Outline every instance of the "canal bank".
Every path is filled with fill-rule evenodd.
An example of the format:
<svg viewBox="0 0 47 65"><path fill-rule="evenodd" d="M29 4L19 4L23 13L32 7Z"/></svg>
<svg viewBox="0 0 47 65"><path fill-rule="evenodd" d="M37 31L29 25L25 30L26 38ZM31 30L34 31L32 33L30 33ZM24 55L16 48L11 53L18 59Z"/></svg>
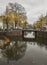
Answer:
<svg viewBox="0 0 47 65"><path fill-rule="evenodd" d="M37 31L36 33L36 37L39 38L47 38L47 32L45 31Z"/></svg>

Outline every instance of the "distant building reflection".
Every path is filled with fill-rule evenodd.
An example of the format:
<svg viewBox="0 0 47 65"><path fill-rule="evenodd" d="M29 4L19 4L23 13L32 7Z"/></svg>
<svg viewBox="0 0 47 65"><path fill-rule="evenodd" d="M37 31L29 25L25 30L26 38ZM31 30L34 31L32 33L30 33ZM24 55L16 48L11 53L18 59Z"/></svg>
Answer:
<svg viewBox="0 0 47 65"><path fill-rule="evenodd" d="M34 45L32 46L37 45L41 48L44 47L45 47L46 50L47 48L47 39L43 38L37 38L33 40L29 39L27 39L25 40L29 43L28 44Z"/></svg>
<svg viewBox="0 0 47 65"><path fill-rule="evenodd" d="M37 41L37 45L41 47L41 48L44 47L47 49L47 39L42 39L38 38Z"/></svg>

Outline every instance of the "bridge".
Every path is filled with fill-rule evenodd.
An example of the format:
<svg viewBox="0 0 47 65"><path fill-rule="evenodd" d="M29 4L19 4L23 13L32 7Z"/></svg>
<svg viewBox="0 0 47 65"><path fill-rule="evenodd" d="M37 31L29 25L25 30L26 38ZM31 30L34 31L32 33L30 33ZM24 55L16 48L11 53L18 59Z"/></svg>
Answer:
<svg viewBox="0 0 47 65"><path fill-rule="evenodd" d="M37 31L36 29L22 29L22 31L31 32L31 31L34 32ZM39 31L39 30L38 31Z"/></svg>
<svg viewBox="0 0 47 65"><path fill-rule="evenodd" d="M25 39L24 34L26 32L34 32L35 34L35 40L37 36L37 30L33 29L22 29L22 38Z"/></svg>

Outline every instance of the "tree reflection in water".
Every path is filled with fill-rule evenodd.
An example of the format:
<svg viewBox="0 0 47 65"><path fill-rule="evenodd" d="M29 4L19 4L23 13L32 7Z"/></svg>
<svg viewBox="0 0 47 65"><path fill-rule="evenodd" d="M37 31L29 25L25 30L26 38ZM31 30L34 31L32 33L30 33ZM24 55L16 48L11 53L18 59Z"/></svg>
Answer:
<svg viewBox="0 0 47 65"><path fill-rule="evenodd" d="M45 39L37 39L34 41L28 41L28 39L25 43L25 41L11 41L9 42L3 47L2 52L3 57L7 58L9 60L7 61L12 60L16 60L16 61L23 57L25 54L27 46L27 44L33 44L33 46L37 44L37 45L41 47L41 48L44 47L47 49L47 40Z"/></svg>
<svg viewBox="0 0 47 65"><path fill-rule="evenodd" d="M26 49L27 45L26 47L26 42L18 41L14 41L10 42L10 44L11 45L7 46L6 47L3 51L3 53L2 53L4 57L5 57L9 60L18 60L24 56L25 54Z"/></svg>

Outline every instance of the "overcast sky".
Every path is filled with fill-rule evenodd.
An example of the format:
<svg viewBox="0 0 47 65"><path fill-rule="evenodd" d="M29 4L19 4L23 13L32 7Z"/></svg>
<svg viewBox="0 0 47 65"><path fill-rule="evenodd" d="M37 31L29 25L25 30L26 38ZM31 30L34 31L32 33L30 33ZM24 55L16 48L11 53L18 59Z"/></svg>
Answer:
<svg viewBox="0 0 47 65"><path fill-rule="evenodd" d="M45 15L47 11L47 0L0 0L0 14L1 14L5 11L6 5L8 5L9 2L15 3L15 2L19 3L24 7L25 7L27 13L28 21L29 23L33 24L35 20L36 21L38 18L38 17L42 15L43 13Z"/></svg>

